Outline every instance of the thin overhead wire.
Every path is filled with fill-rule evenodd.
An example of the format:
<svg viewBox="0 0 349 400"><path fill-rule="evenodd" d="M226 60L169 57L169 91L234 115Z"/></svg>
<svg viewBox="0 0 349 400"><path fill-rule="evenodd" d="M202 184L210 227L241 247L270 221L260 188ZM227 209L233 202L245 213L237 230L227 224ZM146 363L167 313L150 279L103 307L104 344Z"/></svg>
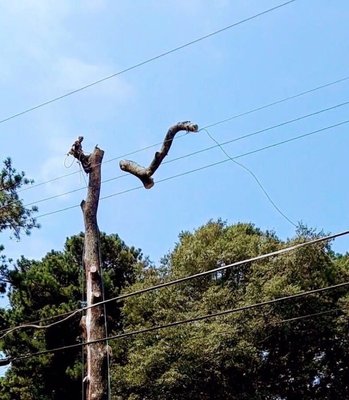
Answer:
<svg viewBox="0 0 349 400"><path fill-rule="evenodd" d="M109 342L107 338L105 342L105 343L107 350L106 354L107 370L107 389L108 395L107 393L108 400L112 399L111 398L111 378L110 359ZM101 278L102 296L102 300L104 301L106 300L105 295L105 288L103 276L102 254L101 249L101 241L100 239L101 235L99 229L98 230L98 251L99 267L102 279ZM106 305L104 302L103 307L104 323L105 335L108 339L109 334L108 329L107 314L107 310Z"/></svg>
<svg viewBox="0 0 349 400"><path fill-rule="evenodd" d="M136 335L148 333L163 329L165 329L214 318L227 315L246 311L269 305L272 305L284 301L301 298L312 294L323 293L327 291L343 288L349 286L349 282L343 282L343 283L306 291L265 301L247 305L204 315L177 321L170 323L164 324L132 331L128 331L120 334L113 335L108 337L108 340L119 340L125 338L131 337ZM42 355L55 353L61 351L102 342L106 340L106 338L102 338L86 342L63 346L32 353L23 354L13 358L10 358L10 362L14 362Z"/></svg>
<svg viewBox="0 0 349 400"><path fill-rule="evenodd" d="M15 118L58 101L85 90L91 87L133 70L183 49L214 36L247 22L260 17L295 2L297 0L291 0L258 13L222 28L205 35L179 46L153 57L147 59L132 66L100 79L74 90L68 92L62 95L41 103L0 120L0 124L4 123Z"/></svg>
<svg viewBox="0 0 349 400"><path fill-rule="evenodd" d="M303 115L293 119L285 121L281 123L246 134L224 142L219 144L215 139L211 138L216 144L215 146L210 146L206 148L184 155L187 157L194 155L217 148L218 147L222 148L221 146L242 140L250 137L255 136L286 125L332 110L349 104L349 100L324 109L319 110L309 114ZM85 189L85 187L79 187L81 188L74 189L61 193L31 202L24 205L24 207L27 207L58 198L63 196L81 191ZM103 184L120 179L125 177L129 177L131 175L124 173L108 179L102 181L102 185ZM163 162L163 164L167 164L180 160L181 156L178 158L174 158ZM7 204L2 206L1 205L0 210L7 207L10 203ZM204 131L208 132L206 128L202 128L198 131ZM108 160L108 162L113 161L120 158L112 158L114 159ZM238 163L233 160L233 162Z"/></svg>
<svg viewBox="0 0 349 400"><path fill-rule="evenodd" d="M62 323L69 319L70 319L75 315L81 313L81 310L75 310L75 311L62 314L60 314L60 316L65 315L67 316L64 318L47 325L43 326L44 325L38 325L33 323L25 324L21 324L20 329L32 328L33 329L47 329L51 327ZM6 333L1 336L0 335L0 340L4 338L4 337L17 330L18 330L18 327L14 327L7 330L6 329ZM52 319L57 317L48 317L47 321L48 320ZM37 322L42 322L42 320L38 320L40 321L34 321ZM4 332L4 330L0 332L0 333Z"/></svg>
<svg viewBox="0 0 349 400"><path fill-rule="evenodd" d="M349 234L349 230L345 231L323 237L314 239L265 254L239 261L195 274L187 276L145 288L132 292L123 294L76 310L70 312L71 316L72 316L79 312L83 312L90 308L97 307L112 302L123 300L135 296L147 293L156 290L186 282L195 279L213 274L228 269L255 262L282 255L299 249L308 246L332 240ZM0 333L7 332L2 338L9 333L20 329L27 328L29 324L24 324L10 328L0 331ZM41 321L47 321L51 319L55 319L61 317L66 317L68 313L63 313L47 318ZM46 327L42 325L40 329L44 329ZM47 325L47 327L52 325Z"/></svg>
<svg viewBox="0 0 349 400"><path fill-rule="evenodd" d="M322 312L313 313L295 317L282 320L274 322L276 323L274 324L280 325L280 324L293 322L310 318L312 318L336 312L340 312L343 310L339 309L329 309L331 310L320 311ZM9 357L2 359L0 359L0 366L5 365L3 366L11 364L11 360ZM226 333L230 333L228 330L227 332L223 332ZM84 391L84 386L83 389Z"/></svg>
<svg viewBox="0 0 349 400"><path fill-rule="evenodd" d="M221 150L231 161L237 165L242 168L250 174L264 194L270 203L279 214L288 222L292 225L297 228L297 224L290 219L280 208L271 197L259 179L254 172L243 164L237 161L227 153L223 146L214 138L206 128L202 129L205 131L211 140L217 144Z"/></svg>
<svg viewBox="0 0 349 400"><path fill-rule="evenodd" d="M342 78L316 87L284 98L253 109L247 111L242 113L239 113L216 122L209 124L200 129L213 127L230 121L262 110L287 101L300 97L331 86L336 84L345 82L345 81L349 80L349 76L347 76Z"/></svg>
<svg viewBox="0 0 349 400"><path fill-rule="evenodd" d="M332 309L318 312L310 314L303 315L290 318L282 320L275 323L280 324L285 323L292 322L309 318L320 316L327 314L328 314L341 311L341 309L337 308L336 309Z"/></svg>
<svg viewBox="0 0 349 400"><path fill-rule="evenodd" d="M81 289L81 305L82 307L85 303L86 299L85 298L85 266L84 257L85 249L83 246L83 252L81 262L82 268L80 269ZM85 400L85 349L82 345L81 350L81 400ZM86 339L84 334L81 335L81 339L82 343ZM81 314L85 314L83 311Z"/></svg>
<svg viewBox="0 0 349 400"><path fill-rule="evenodd" d="M232 157L234 160L263 151L269 149L288 143L302 139L313 135L318 134L323 132L349 123L349 119L341 122L322 128L300 135L266 146ZM208 164L198 168L190 170L174 175L156 181L157 184L161 183L180 177L194 173L231 161L231 159L225 159L220 161L213 163ZM137 190L144 188L140 185L131 188L108 195L101 197L100 200L104 200L109 198L114 197ZM67 211L81 206L77 204L71 206L41 214L36 217L37 219L52 215L58 213ZM198 154L211 149L219 146L215 145L198 151L181 156L171 160L171 162L186 158L196 154ZM221 143L219 145L224 145L233 141L234 140Z"/></svg>
<svg viewBox="0 0 349 400"><path fill-rule="evenodd" d="M227 118L210 124L205 126L200 129L209 128L221 124L225 123L234 119L256 112L273 106L305 95L346 81L349 80L349 75L340 79L321 85L294 95L289 96L275 101L271 103L252 109L242 113L231 116ZM30 190L47 184L79 173L79 171L75 171L70 173L66 174L23 188L18 191L19 192ZM103 162L103 163L107 163L136 154L143 151L156 147L164 143L161 141L136 150L130 152L122 155L117 156ZM177 139L186 135L179 135L174 138Z"/></svg>

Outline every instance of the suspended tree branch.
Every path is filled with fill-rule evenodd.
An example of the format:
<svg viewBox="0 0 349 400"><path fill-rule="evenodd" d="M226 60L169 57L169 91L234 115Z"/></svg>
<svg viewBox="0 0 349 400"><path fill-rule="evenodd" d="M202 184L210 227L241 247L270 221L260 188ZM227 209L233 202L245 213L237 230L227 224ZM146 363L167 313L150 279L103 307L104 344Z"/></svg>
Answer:
<svg viewBox="0 0 349 400"><path fill-rule="evenodd" d="M128 160L124 160L120 161L120 168L124 171L128 172L134 175L140 179L147 190L154 186L154 181L152 176L158 168L164 159L167 155L171 147L173 140L175 136L179 131L196 132L198 131L198 125L194 124L189 121L180 122L170 127L165 137L162 147L160 151L155 153L154 159L152 161L150 165L146 168L139 165L136 162Z"/></svg>
<svg viewBox="0 0 349 400"><path fill-rule="evenodd" d="M89 174L89 178L88 191L86 201L81 201L81 206L83 214L85 227L84 250L84 257L83 261L85 270L86 282L86 298L88 307L102 300L102 279L100 266L101 264L99 252L99 231L97 221L97 212L99 200L101 183L101 167L104 151L100 149L96 146L93 152L89 155L83 154L82 145L83 137L79 137L74 143L69 153L80 161L85 172ZM107 349L104 342L92 344L87 346L87 355L86 359L87 369L87 373L84 380L86 384L86 400L107 400L107 368L106 361ZM81 320L80 324L82 328L85 341L91 341L101 339L106 336L105 327L103 320L104 311L102 306L98 306L87 309L86 314Z"/></svg>

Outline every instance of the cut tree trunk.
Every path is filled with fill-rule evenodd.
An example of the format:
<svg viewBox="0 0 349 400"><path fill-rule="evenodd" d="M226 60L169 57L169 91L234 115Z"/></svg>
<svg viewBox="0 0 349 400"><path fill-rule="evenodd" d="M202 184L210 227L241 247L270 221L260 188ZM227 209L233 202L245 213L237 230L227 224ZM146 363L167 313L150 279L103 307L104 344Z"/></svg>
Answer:
<svg viewBox="0 0 349 400"><path fill-rule="evenodd" d="M84 256L83 261L85 270L86 284L86 296L87 306L86 315L81 320L81 324L84 334L84 338L86 342L103 339L106 334L104 320L104 310L102 305L94 307L90 307L94 304L102 301L102 287L101 264L99 246L99 231L97 221L97 212L99 200L101 183L101 165L104 153L102 150L96 147L91 155L84 155L81 145L83 138L79 137L72 147L70 153L81 162L85 172L89 174L89 178L88 191L86 201L82 201L81 206L83 214L85 227L84 250ZM100 342L86 345L86 355L87 373L84 380L86 389L86 400L107 400L107 350L105 342Z"/></svg>

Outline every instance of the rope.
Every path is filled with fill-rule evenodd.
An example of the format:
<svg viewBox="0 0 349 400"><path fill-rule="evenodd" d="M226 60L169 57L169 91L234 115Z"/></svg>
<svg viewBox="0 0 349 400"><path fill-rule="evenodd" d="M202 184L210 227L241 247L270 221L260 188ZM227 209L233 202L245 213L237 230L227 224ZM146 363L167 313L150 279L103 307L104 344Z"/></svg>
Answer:
<svg viewBox="0 0 349 400"><path fill-rule="evenodd" d="M221 150L228 158L230 160L234 163L242 168L249 173L256 182L270 203L279 214L292 225L297 228L298 225L291 220L278 206L273 200L269 194L266 190L261 182L254 172L243 164L235 160L230 156L219 142L211 135L207 129L208 128L202 128L207 134L211 140L217 144L217 145Z"/></svg>

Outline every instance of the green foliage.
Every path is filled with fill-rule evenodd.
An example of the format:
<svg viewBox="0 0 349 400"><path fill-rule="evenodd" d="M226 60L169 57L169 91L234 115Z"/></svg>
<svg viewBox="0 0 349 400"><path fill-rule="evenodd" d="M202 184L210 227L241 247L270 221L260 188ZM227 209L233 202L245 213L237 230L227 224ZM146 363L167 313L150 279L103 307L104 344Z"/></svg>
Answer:
<svg viewBox="0 0 349 400"><path fill-rule="evenodd" d="M24 186L25 186L34 182L26 178L24 172L17 172L13 166L10 158L8 158L4 161L4 165L0 173L0 232L6 230L12 231L15 238L19 239L21 232L29 235L33 228L38 227L38 225L33 215L37 211L37 207L34 206L30 208L24 206L18 195L18 191Z"/></svg>
<svg viewBox="0 0 349 400"><path fill-rule="evenodd" d="M333 398L349 399L349 296L346 289L338 289L197 322L137 335L112 341L112 400L175 400L179 399L258 400L323 400ZM116 334L169 323L232 308L236 308L349 280L349 256L335 254L328 243L319 243L283 255L252 263L248 263L181 284L125 299L123 303L108 303L109 333ZM316 232L301 226L294 239L283 242L272 232L264 232L250 224L238 224L230 226L221 221L211 221L195 231L181 233L174 250L163 258L160 268L151 267L143 261L140 250L128 247L115 235L101 235L105 288L107 298L135 291L167 281L208 270L280 249L319 236ZM82 278L83 234L68 239L63 252L52 251L39 262L21 258L12 271L6 271L6 277L12 284L10 295L11 306L10 310L0 310L0 326L19 325L22 321L39 319L79 307L82 300ZM0 382L0 400L19 399L75 399L81 396L81 351L78 349L55 353L15 363ZM79 315L72 319L44 331L24 330L8 335L0 344L5 354L10 356L75 343L79 335ZM293 319L319 312L323 314L306 318Z"/></svg>
<svg viewBox="0 0 349 400"><path fill-rule="evenodd" d="M33 228L38 228L39 225L33 216L38 210L36 206L30 207L26 207L23 203L18 194L20 189L34 182L26 178L24 172L17 172L13 166L10 158L6 158L3 164L3 167L0 171L0 232L7 231L11 232L15 239L19 240L22 233L29 235ZM5 293L8 282L5 278L4 274L8 267L8 261L4 255L0 254L0 289L0 293ZM3 246L0 244L0 253L4 250Z"/></svg>
<svg viewBox="0 0 349 400"><path fill-rule="evenodd" d="M82 307L83 271L82 267L83 245L83 234L67 239L63 252L51 251L40 262L22 258L15 264L14 269L6 270L6 279L12 284L9 296L11 308L7 310L1 310L2 326L15 326L25 322L38 320ZM30 400L75 399L81 396L82 369L81 362L81 349L77 348L14 363L4 378L0 379L0 400L25 399ZM7 356L14 357L27 352L33 352L78 343L81 335L79 325L81 316L77 314L73 318L45 330L26 329L14 332L0 341L0 348ZM100 239L106 297L118 296L122 288L134 282L136 271L140 269L142 258L140 250L128 247L118 236L101 234ZM119 305L114 303L107 306L109 332L118 331L121 325Z"/></svg>
<svg viewBox="0 0 349 400"><path fill-rule="evenodd" d="M348 297L343 289L279 303L274 305L136 336L114 342L113 389L114 399L253 399L310 399L349 398L348 336ZM345 281L349 278L348 257L334 255L328 243L306 247L282 256L242 266L126 300L123 309L125 332L134 330L255 303ZM126 290L132 291L161 282L204 271L269 252L316 237L315 233L301 226L296 239L283 243L273 233L261 231L250 224L227 225L221 221L210 222L193 233L183 232L173 252L164 258L161 270L147 270L139 281ZM335 309L341 310L305 319L285 321L290 318Z"/></svg>

